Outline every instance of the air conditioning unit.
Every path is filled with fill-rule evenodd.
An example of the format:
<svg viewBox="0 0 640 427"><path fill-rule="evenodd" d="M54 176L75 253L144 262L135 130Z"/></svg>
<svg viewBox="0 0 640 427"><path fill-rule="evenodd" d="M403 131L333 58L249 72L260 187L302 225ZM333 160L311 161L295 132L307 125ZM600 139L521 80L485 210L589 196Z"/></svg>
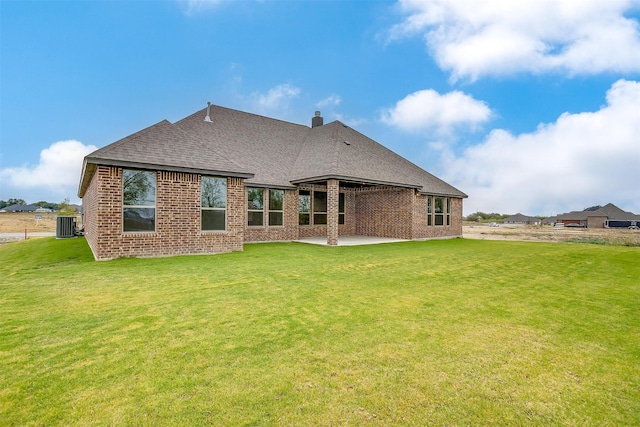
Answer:
<svg viewBox="0 0 640 427"><path fill-rule="evenodd" d="M56 221L56 238L70 238L75 237L76 221L76 216L57 216Z"/></svg>

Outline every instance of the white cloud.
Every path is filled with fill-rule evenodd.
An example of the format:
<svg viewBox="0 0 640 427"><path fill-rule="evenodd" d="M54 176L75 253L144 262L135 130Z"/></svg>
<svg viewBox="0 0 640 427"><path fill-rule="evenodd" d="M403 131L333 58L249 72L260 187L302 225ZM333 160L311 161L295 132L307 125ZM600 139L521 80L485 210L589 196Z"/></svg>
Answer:
<svg viewBox="0 0 640 427"><path fill-rule="evenodd" d="M538 73L553 71L566 72L571 75L607 72L640 72L640 34L638 21L625 17L624 13L638 7L638 2L629 0L584 1L572 0L489 0L481 1L459 0L400 0L401 9L408 15L404 22L391 28L391 39L423 34L427 46L441 68L452 73L452 79L467 78L473 80L486 75L504 75L522 71Z"/></svg>
<svg viewBox="0 0 640 427"><path fill-rule="evenodd" d="M301 90L297 87L287 84L281 84L269 90L266 94L254 93L252 97L257 105L258 109L262 112L285 108L288 106L290 100L297 97L300 93Z"/></svg>
<svg viewBox="0 0 640 427"><path fill-rule="evenodd" d="M464 206L466 214L475 211L550 215L611 202L624 209L640 214L640 82L619 80L607 92L607 104L597 111L574 114L563 113L554 123L541 125L535 132L517 135L501 130L493 130L482 144L469 148L458 158L449 155L441 177L470 195Z"/></svg>
<svg viewBox="0 0 640 427"><path fill-rule="evenodd" d="M442 95L432 89L416 91L397 102L395 106L382 113L382 121L389 125L395 126L403 130L416 132L425 131L435 131L441 134L447 134L455 128L467 127L473 130L483 123L490 119L492 114L490 109L485 103L459 91L453 91Z"/></svg>
<svg viewBox="0 0 640 427"><path fill-rule="evenodd" d="M190 15L204 11L212 8L217 6L221 3L229 0L177 0L182 7L185 14Z"/></svg>
<svg viewBox="0 0 640 427"><path fill-rule="evenodd" d="M336 106L340 104L341 104L342 100L340 96L335 94L333 94L328 97L318 102L316 105L317 108L321 108L331 106Z"/></svg>
<svg viewBox="0 0 640 427"><path fill-rule="evenodd" d="M0 169L0 177L3 183L3 192L15 191L15 195L6 197L22 198L32 202L44 200L53 202L62 200L67 197L75 198L79 181L84 156L96 150L95 146L87 145L75 140L56 141L49 147L41 151L39 163L35 165L25 165L18 167L12 167Z"/></svg>

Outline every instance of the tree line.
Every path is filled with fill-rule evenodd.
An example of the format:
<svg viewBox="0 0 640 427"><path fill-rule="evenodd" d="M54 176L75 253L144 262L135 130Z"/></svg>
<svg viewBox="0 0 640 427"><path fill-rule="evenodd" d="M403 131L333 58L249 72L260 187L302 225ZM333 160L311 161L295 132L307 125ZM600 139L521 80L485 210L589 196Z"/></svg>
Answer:
<svg viewBox="0 0 640 427"><path fill-rule="evenodd" d="M50 209L53 211L58 211L66 209L69 207L69 199L66 199L62 202L58 203L43 201L36 202L31 204L31 205L46 209ZM0 200L0 209L10 206L15 205L29 205L24 199L11 198L7 200Z"/></svg>
<svg viewBox="0 0 640 427"><path fill-rule="evenodd" d="M477 222L500 222L512 215L511 214L489 213L481 212L477 212L468 215L464 218L466 221ZM544 219L547 217L541 216L534 216L540 219Z"/></svg>

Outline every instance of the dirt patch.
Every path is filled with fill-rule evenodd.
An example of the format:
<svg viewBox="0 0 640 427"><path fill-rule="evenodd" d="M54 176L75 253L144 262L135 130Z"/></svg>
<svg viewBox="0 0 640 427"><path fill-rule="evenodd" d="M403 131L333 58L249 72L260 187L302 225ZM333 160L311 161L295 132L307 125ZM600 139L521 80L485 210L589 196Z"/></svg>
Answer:
<svg viewBox="0 0 640 427"><path fill-rule="evenodd" d="M631 246L640 247L640 230L614 229L563 228L557 229L552 226L534 226L500 225L496 227L491 227L487 225L464 225L463 230L463 237L471 239L502 240L562 242L587 243L596 244Z"/></svg>
<svg viewBox="0 0 640 427"><path fill-rule="evenodd" d="M26 229L28 233L39 232L56 232L56 213L46 213L6 212L4 213L0 213L0 233L24 233L25 229ZM42 219L36 220L36 216Z"/></svg>

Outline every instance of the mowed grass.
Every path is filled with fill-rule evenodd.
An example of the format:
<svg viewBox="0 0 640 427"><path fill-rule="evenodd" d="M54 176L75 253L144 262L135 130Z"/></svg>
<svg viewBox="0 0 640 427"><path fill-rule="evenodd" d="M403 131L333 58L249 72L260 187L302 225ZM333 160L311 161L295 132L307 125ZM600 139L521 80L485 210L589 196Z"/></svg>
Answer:
<svg viewBox="0 0 640 427"><path fill-rule="evenodd" d="M49 238L4 245L0 250L0 425L303 425L324 426L347 425L640 425L640 249L580 244L450 240L332 248L293 243L246 245L244 252L220 255L94 262L84 239L57 240Z"/></svg>

